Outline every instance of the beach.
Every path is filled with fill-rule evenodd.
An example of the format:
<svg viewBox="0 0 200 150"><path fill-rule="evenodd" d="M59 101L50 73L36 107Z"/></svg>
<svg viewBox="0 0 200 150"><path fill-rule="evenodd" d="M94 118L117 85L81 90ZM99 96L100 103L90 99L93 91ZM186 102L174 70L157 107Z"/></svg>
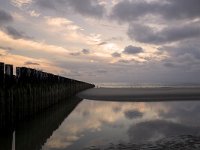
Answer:
<svg viewBox="0 0 200 150"><path fill-rule="evenodd" d="M77 94L77 96L84 99L93 100L112 101L122 101L120 102L127 101L139 102L143 101L147 102L154 101L164 101L191 100L200 100L200 88L198 87L163 87L159 88L95 88L86 90Z"/></svg>

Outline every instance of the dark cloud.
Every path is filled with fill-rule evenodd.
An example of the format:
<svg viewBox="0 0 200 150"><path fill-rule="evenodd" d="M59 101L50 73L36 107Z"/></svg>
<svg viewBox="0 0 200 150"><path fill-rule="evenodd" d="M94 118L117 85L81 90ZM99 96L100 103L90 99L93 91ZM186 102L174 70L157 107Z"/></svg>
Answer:
<svg viewBox="0 0 200 150"><path fill-rule="evenodd" d="M117 57L121 57L121 54L117 52L115 52L111 54L113 58L114 57L117 58Z"/></svg>
<svg viewBox="0 0 200 150"><path fill-rule="evenodd" d="M147 26L136 24L130 24L129 27L128 32L127 32L130 39L145 43L160 44L166 43L179 41L187 39L200 37L200 26L197 24L181 25L177 26L173 26L167 27L161 30L156 30Z"/></svg>
<svg viewBox="0 0 200 150"><path fill-rule="evenodd" d="M183 135L200 135L199 129L200 129L199 127L188 126L183 124L173 122L162 120L151 120L153 121L140 122L142 123L135 124L130 127L128 131L129 139L130 137L131 142L137 143L141 143L153 140L156 140L168 137Z"/></svg>
<svg viewBox="0 0 200 150"><path fill-rule="evenodd" d="M125 117L129 119L140 118L143 116L143 113L139 111L135 110L129 110L124 112Z"/></svg>
<svg viewBox="0 0 200 150"><path fill-rule="evenodd" d="M79 56L83 54L85 55L90 54L90 50L88 49L84 49L78 52L74 52L70 53L70 55L75 56Z"/></svg>
<svg viewBox="0 0 200 150"><path fill-rule="evenodd" d="M113 8L112 12L111 17L116 19L122 22L126 21L129 22L130 22L138 18L139 17L143 16L152 11L155 11L155 5L157 5L158 4L143 2L145 1L141 2L127 1L122 1L118 3L113 7Z"/></svg>
<svg viewBox="0 0 200 150"><path fill-rule="evenodd" d="M23 64L26 65L32 65L39 66L40 64L35 62L27 61Z"/></svg>
<svg viewBox="0 0 200 150"><path fill-rule="evenodd" d="M198 76L200 72L200 45L198 37L197 39L192 39L184 41L179 42L176 44L172 46L164 46L158 49L159 51L163 52L167 52L167 53L169 57L162 61L161 63L166 67L170 69L173 69L176 73L181 72L191 72L190 75L191 79L186 79L189 80L190 80L194 78L198 79L197 75Z"/></svg>
<svg viewBox="0 0 200 150"><path fill-rule="evenodd" d="M128 22L129 24L128 32L127 33L130 39L136 41L144 43L157 44L167 44L173 42L178 42L184 40L198 38L200 37L200 27L198 21L194 22L194 19L200 19L200 11L199 7L200 5L200 1L194 0L190 1L186 0L176 0L156 1L149 2L145 1L131 1L122 1L118 3L113 7L111 15L113 19L120 21L121 23ZM166 27L162 29L158 29L156 28L150 27L146 18L152 18L153 18L155 24L159 25L164 23ZM187 20L187 23L183 24L183 20ZM143 25L145 20L145 23L148 25ZM176 21L171 23L171 20Z"/></svg>
<svg viewBox="0 0 200 150"><path fill-rule="evenodd" d="M106 42L102 42L97 45L101 46L99 45L104 45L108 43Z"/></svg>
<svg viewBox="0 0 200 150"><path fill-rule="evenodd" d="M5 26L3 30L9 35L15 39L34 39L31 37L26 35L24 32L16 30L16 29L10 26L7 26L6 28Z"/></svg>
<svg viewBox="0 0 200 150"><path fill-rule="evenodd" d="M36 3L37 5L43 8L51 9L55 9L56 11L57 7L56 9L57 6L55 5L59 4L59 2L54 0L37 0ZM64 3L64 1L60 1L60 3Z"/></svg>
<svg viewBox="0 0 200 150"><path fill-rule="evenodd" d="M176 0L170 1L172 0L160 1L149 2L143 1L131 1L127 0L129 1L122 1L116 4L113 8L111 16L116 19L122 22L126 21L130 22L145 16L148 15L160 16L166 19L182 19L195 18L199 18L200 14L200 8L199 10L200 2L200 1L196 0L189 0L191 1L185 0Z"/></svg>
<svg viewBox="0 0 200 150"><path fill-rule="evenodd" d="M167 0L165 4L161 7L158 13L161 12L166 19L184 19L191 18L189 19L195 18L199 18L200 14L200 8L199 10L200 2L199 0L189 0L191 1L185 0L176 0L170 1L172 0Z"/></svg>
<svg viewBox="0 0 200 150"><path fill-rule="evenodd" d="M70 53L70 55L75 56L80 56L81 54L81 52L72 52L74 53Z"/></svg>
<svg viewBox="0 0 200 150"><path fill-rule="evenodd" d="M85 55L90 53L90 50L88 49L83 49L82 51L83 55L84 53Z"/></svg>
<svg viewBox="0 0 200 150"><path fill-rule="evenodd" d="M143 49L141 47L137 47L130 45L126 47L125 48L123 52L123 53L132 55L137 54L143 52Z"/></svg>
<svg viewBox="0 0 200 150"><path fill-rule="evenodd" d="M182 55L188 56L188 54L193 56L194 58L199 59L200 59L200 44L198 39L196 40L192 40L185 42L181 42L178 44L174 46L164 46L159 49L161 51L167 51L171 56L176 58L177 60L177 57L184 56Z"/></svg>
<svg viewBox="0 0 200 150"><path fill-rule="evenodd" d="M3 23L7 23L13 21L13 17L8 13L3 10L0 9L0 25L5 24Z"/></svg>
<svg viewBox="0 0 200 150"><path fill-rule="evenodd" d="M69 0L68 4L69 3L72 6L74 10L80 13L80 14L87 15L95 17L102 17L105 11L105 10L104 6L99 4L98 1L90 0Z"/></svg>
<svg viewBox="0 0 200 150"><path fill-rule="evenodd" d="M85 16L95 17L99 18L102 17L105 12L105 10L104 6L98 3L98 1L90 0L58 0L37 0L36 3L38 5L43 8L51 9L52 10L56 10L58 12L60 11L65 13L73 11Z"/></svg>

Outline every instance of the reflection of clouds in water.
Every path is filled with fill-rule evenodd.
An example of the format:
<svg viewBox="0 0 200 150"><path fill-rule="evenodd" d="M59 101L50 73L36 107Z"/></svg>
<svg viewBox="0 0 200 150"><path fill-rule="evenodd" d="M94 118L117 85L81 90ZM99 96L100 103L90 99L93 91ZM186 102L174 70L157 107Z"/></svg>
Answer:
<svg viewBox="0 0 200 150"><path fill-rule="evenodd" d="M58 148L64 148L69 146L73 143L72 142L78 139L78 137L71 137L63 138L65 137L61 137L59 138L54 138L49 140L47 144L47 148L48 147L47 149L51 148L51 149Z"/></svg>
<svg viewBox="0 0 200 150"><path fill-rule="evenodd" d="M46 145L50 148L57 148L57 149L65 147L72 146L79 142L79 144L88 143L97 140L99 135L104 139L108 138L108 130L114 132L114 134L109 135L111 139L115 139L117 143L124 134L128 139L128 135L131 140L137 142L141 142L149 140L154 140L159 139L163 137L182 134L196 134L199 128L191 127L189 123L192 119L192 125L195 125L195 121L200 123L200 113L198 113L200 109L198 110L200 103L190 102L163 102L141 103L132 103L104 102L85 100L84 99L62 124L59 128L48 141ZM91 140L90 138L93 133L93 137ZM197 117L199 120L196 120Z"/></svg>
<svg viewBox="0 0 200 150"><path fill-rule="evenodd" d="M141 118L144 114L142 112L135 110L128 110L124 112L125 117L129 119L137 118Z"/></svg>
<svg viewBox="0 0 200 150"><path fill-rule="evenodd" d="M160 110L159 112L159 116L166 119L173 119L185 124L192 125L200 125L200 103L198 102L179 102L174 103L169 103L167 104L168 110L162 111L164 110Z"/></svg>
<svg viewBox="0 0 200 150"><path fill-rule="evenodd" d="M102 131L103 125L104 127L106 126L110 128L113 128L121 130L128 127L130 123L126 117L124 117L124 112L127 112L131 110L134 110L138 112L141 112L149 110L144 103L125 103L109 102L105 102L91 101L83 100L77 107L69 116L63 123L60 127L58 131L53 134L53 135L48 141L46 145L50 148L61 148L66 147L72 144L76 141L84 137L84 134L86 134L86 132L98 132Z"/></svg>
<svg viewBox="0 0 200 150"><path fill-rule="evenodd" d="M175 136L180 135L200 135L200 131L199 133L200 128L198 127L188 126L181 124L173 122L171 122L163 120L152 120L154 121L149 121L138 123L134 125L130 126L130 127L128 130L128 134L130 138L131 142L138 143L142 143L144 142L158 140L167 137Z"/></svg>

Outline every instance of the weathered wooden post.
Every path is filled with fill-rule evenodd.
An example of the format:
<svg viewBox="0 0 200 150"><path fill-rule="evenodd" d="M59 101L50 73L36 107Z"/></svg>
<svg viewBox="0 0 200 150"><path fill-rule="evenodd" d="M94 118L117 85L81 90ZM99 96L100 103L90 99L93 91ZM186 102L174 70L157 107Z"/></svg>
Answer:
<svg viewBox="0 0 200 150"><path fill-rule="evenodd" d="M5 106L4 91L4 63L2 62L0 62L0 128L5 126Z"/></svg>
<svg viewBox="0 0 200 150"><path fill-rule="evenodd" d="M0 62L0 87L3 87L4 85L4 63L2 62Z"/></svg>
<svg viewBox="0 0 200 150"><path fill-rule="evenodd" d="M13 75L13 65L7 64L5 66L5 107L6 111L5 109L6 117L6 122L8 126L12 126L14 122L14 104L13 95L14 97L13 92L12 85L14 84Z"/></svg>
<svg viewBox="0 0 200 150"><path fill-rule="evenodd" d="M5 66L5 74L11 76L13 75L13 65L7 64Z"/></svg>
<svg viewBox="0 0 200 150"><path fill-rule="evenodd" d="M5 79L6 87L8 88L12 85L14 81L13 80L13 65L7 64L5 66Z"/></svg>

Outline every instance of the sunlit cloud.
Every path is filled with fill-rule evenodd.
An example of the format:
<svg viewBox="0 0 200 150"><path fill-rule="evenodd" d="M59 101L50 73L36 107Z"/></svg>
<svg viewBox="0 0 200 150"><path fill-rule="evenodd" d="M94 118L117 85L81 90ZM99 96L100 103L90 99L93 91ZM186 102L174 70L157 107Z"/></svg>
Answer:
<svg viewBox="0 0 200 150"><path fill-rule="evenodd" d="M29 12L30 16L35 17L39 17L40 15L40 13L39 13L34 10L30 10Z"/></svg>
<svg viewBox="0 0 200 150"><path fill-rule="evenodd" d="M31 0L11 0L11 2L14 6L21 7L31 4L33 1Z"/></svg>

